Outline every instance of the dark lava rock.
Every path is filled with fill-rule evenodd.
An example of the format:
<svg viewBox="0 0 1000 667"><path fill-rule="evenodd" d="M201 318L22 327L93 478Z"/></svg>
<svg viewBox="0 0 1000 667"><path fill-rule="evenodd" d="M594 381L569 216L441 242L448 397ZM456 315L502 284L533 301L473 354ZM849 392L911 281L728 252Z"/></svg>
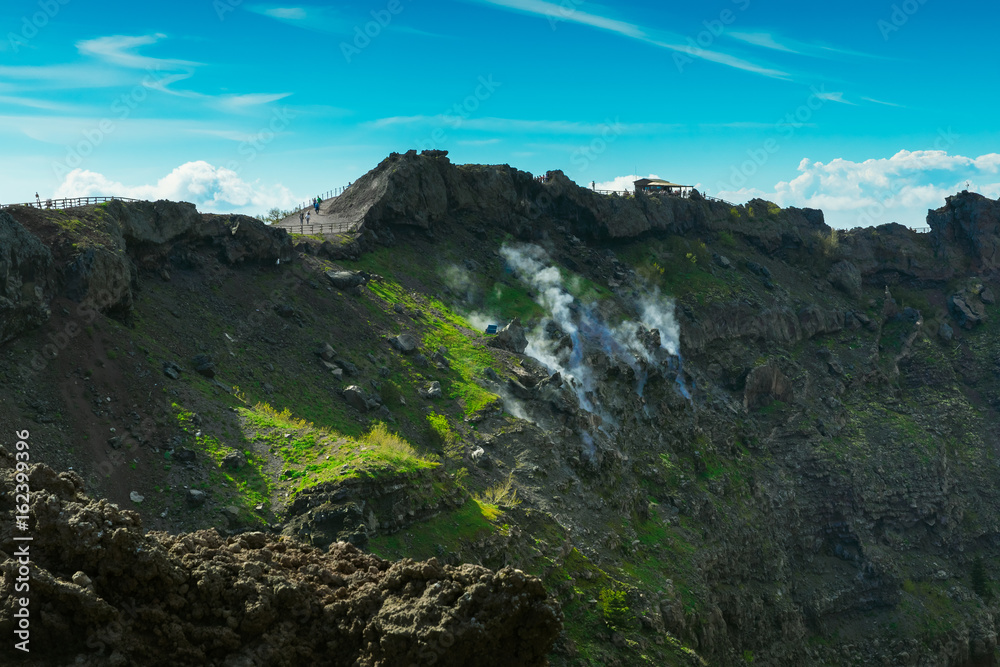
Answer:
<svg viewBox="0 0 1000 667"><path fill-rule="evenodd" d="M215 378L215 364L209 355L205 354L199 354L192 358L191 363L196 371L206 377L211 378Z"/></svg>
<svg viewBox="0 0 1000 667"><path fill-rule="evenodd" d="M419 340L412 334L408 333L404 333L390 339L390 343L395 349L404 354L410 354L417 350L419 346Z"/></svg>

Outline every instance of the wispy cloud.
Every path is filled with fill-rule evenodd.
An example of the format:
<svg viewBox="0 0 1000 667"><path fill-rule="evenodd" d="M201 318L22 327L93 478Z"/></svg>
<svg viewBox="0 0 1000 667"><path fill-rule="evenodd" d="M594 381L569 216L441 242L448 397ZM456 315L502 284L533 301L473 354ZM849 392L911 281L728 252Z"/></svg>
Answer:
<svg viewBox="0 0 1000 667"><path fill-rule="evenodd" d="M802 52L780 43L769 33L750 33L735 31L731 31L727 34L731 37L752 45L793 54L801 54Z"/></svg>
<svg viewBox="0 0 1000 667"><path fill-rule="evenodd" d="M614 33L655 46L725 66L773 78L786 79L790 77L788 73L767 65L759 64L721 51L704 48L692 48L687 39L678 35L643 27L637 24L583 11L577 8L569 10L563 5L537 0L467 0L467 1L490 5L517 12L544 17L550 20L574 23Z"/></svg>
<svg viewBox="0 0 1000 667"><path fill-rule="evenodd" d="M820 44L801 41L778 35L768 31L730 31L726 33L729 37L758 47L790 54L820 58L835 58L839 56L846 56L883 59L882 57L847 49Z"/></svg>
<svg viewBox="0 0 1000 667"><path fill-rule="evenodd" d="M83 107L27 97L0 95L0 105L12 105L47 111L72 114L81 112Z"/></svg>
<svg viewBox="0 0 1000 667"><path fill-rule="evenodd" d="M905 108L904 105L894 103L880 100L868 97L862 97L861 99L865 101L880 105L899 108Z"/></svg>
<svg viewBox="0 0 1000 667"><path fill-rule="evenodd" d="M135 69L172 70L197 67L199 63L182 60L157 58L141 55L135 52L140 48L156 43L167 36L161 33L148 35L136 36L115 35L88 40L83 40L76 43L77 49L81 54L91 56L120 67Z"/></svg>
<svg viewBox="0 0 1000 667"><path fill-rule="evenodd" d="M275 18L289 20L304 20L308 17L305 9L301 7L272 7L270 8L263 8L262 13L268 16Z"/></svg>
<svg viewBox="0 0 1000 667"><path fill-rule="evenodd" d="M312 6L286 7L262 4L252 4L244 6L247 11L299 28L331 34L349 32L350 25L340 12L332 7L316 7Z"/></svg>
<svg viewBox="0 0 1000 667"><path fill-rule="evenodd" d="M857 106L857 104L845 99L843 92L823 92L815 91L814 94L818 99L853 106Z"/></svg>

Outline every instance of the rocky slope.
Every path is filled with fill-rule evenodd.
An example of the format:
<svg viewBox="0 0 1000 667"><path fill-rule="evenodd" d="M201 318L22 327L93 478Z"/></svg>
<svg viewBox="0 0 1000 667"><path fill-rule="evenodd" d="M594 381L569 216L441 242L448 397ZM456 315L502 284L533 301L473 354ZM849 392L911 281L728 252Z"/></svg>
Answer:
<svg viewBox="0 0 1000 667"><path fill-rule="evenodd" d="M963 192L929 215L930 235L892 225L834 233L813 210L783 209L759 199L738 208L701 198L607 197L577 187L557 171L544 184L509 166L453 165L442 152L393 154L339 197L331 214L360 223L358 234L326 238L291 237L246 218L202 216L179 204L117 205L62 213L15 210L0 225L15 251L0 256L8 287L0 311L3 336L1 420L39 435L32 459L77 471L96 492L139 513L168 553L195 539L167 535L213 527L224 538L197 531L191 566L225 550L256 553L279 535L308 557L370 562L341 542L386 558L436 558L456 586L471 563L497 569L510 565L541 578L565 616L565 628L548 657L553 664L798 664L987 665L996 663L997 452L1000 339L994 293L1000 203ZM436 624L414 621L397 631L421 645ZM500 337L484 337L482 324L511 322ZM375 569L373 587L397 568L372 559ZM227 641L243 646L242 619ZM389 628L372 608L373 627ZM71 566L52 574L68 581Z"/></svg>
<svg viewBox="0 0 1000 667"><path fill-rule="evenodd" d="M213 529L178 535L144 533L137 513L84 496L81 477L35 464L27 478L32 491L29 591L15 592L19 563L12 555L24 546L8 521L0 530L2 566L0 629L10 638L20 626L18 598L29 597L30 664L142 665L329 665L464 664L521 665L541 664L561 623L539 580L510 568L496 572L470 565L451 567L435 561L389 563L344 543L335 543L326 551L252 531L224 539ZM14 455L0 448L0 489L5 515L11 514L16 484ZM5 646L7 665L19 655Z"/></svg>

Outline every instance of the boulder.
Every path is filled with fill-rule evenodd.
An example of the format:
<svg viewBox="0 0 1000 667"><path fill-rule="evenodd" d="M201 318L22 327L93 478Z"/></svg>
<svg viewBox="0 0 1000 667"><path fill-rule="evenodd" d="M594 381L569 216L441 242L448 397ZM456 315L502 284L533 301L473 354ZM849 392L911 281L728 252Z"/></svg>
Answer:
<svg viewBox="0 0 1000 667"><path fill-rule="evenodd" d="M223 458L222 463L223 467L234 470L238 470L246 466L248 463L247 457L241 451L232 451Z"/></svg>
<svg viewBox="0 0 1000 667"><path fill-rule="evenodd" d="M954 334L954 332L951 326L945 322L942 322L938 330L938 335L942 340L947 341L952 341Z"/></svg>
<svg viewBox="0 0 1000 667"><path fill-rule="evenodd" d="M404 354L410 354L416 351L419 346L419 340L412 334L408 333L404 333L390 339L390 343L395 349Z"/></svg>
<svg viewBox="0 0 1000 667"><path fill-rule="evenodd" d="M185 448L175 448L172 458L176 461L181 462L194 462L196 459L196 454L193 450Z"/></svg>
<svg viewBox="0 0 1000 667"><path fill-rule="evenodd" d="M443 394L440 382L438 381L433 381L425 387L417 389L419 393L423 398L434 399L440 398Z"/></svg>
<svg viewBox="0 0 1000 667"><path fill-rule="evenodd" d="M359 386L355 385L351 385L344 389L342 394L346 402L352 407L361 412L367 412L377 406L377 402L371 400Z"/></svg>
<svg viewBox="0 0 1000 667"><path fill-rule="evenodd" d="M207 494L203 491L196 489L189 489L185 495L185 500L187 504L193 507L200 507L206 502Z"/></svg>
<svg viewBox="0 0 1000 667"><path fill-rule="evenodd" d="M348 361L338 357L334 362L338 367L342 369L344 374L351 376L355 376L359 374L360 371L356 365Z"/></svg>
<svg viewBox="0 0 1000 667"><path fill-rule="evenodd" d="M862 278L860 270L851 261L843 260L834 264L827 276L827 280L836 288L842 291L852 298L859 298L862 293Z"/></svg>
<svg viewBox="0 0 1000 667"><path fill-rule="evenodd" d="M144 496L135 491L131 491L129 496L131 501L137 504L141 504L144 500Z"/></svg>
<svg viewBox="0 0 1000 667"><path fill-rule="evenodd" d="M951 296L948 301L949 310L955 318L960 326L967 329L971 329L976 325L987 319L985 307L978 297L966 291Z"/></svg>
<svg viewBox="0 0 1000 667"><path fill-rule="evenodd" d="M325 275L333 286L341 290L346 290L365 285L368 281L368 276L365 272L349 271L331 271L326 271Z"/></svg>
<svg viewBox="0 0 1000 667"><path fill-rule="evenodd" d="M191 359L192 365L196 371L206 377L211 378L215 378L215 365L211 357L206 354L199 354Z"/></svg>
<svg viewBox="0 0 1000 667"><path fill-rule="evenodd" d="M182 371L181 367L173 361L164 361L162 365L163 374L168 377L175 380L179 379Z"/></svg>
<svg viewBox="0 0 1000 667"><path fill-rule="evenodd" d="M487 346L512 352L519 354L523 354L528 344L524 329L519 318L515 318L495 335L495 336L487 341Z"/></svg>

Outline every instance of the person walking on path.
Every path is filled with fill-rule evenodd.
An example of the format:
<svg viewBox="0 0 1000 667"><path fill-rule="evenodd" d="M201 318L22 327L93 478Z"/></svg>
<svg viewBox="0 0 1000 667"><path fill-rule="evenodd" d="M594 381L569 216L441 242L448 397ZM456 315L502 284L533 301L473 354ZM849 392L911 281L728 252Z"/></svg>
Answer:
<svg viewBox="0 0 1000 667"><path fill-rule="evenodd" d="M319 213L320 206L321 202L321 198L317 196L314 201L314 204L316 212Z"/></svg>
<svg viewBox="0 0 1000 667"><path fill-rule="evenodd" d="M300 221L300 225L302 225L304 220L304 212L300 210L299 217Z"/></svg>
<svg viewBox="0 0 1000 667"><path fill-rule="evenodd" d="M306 224L309 224L311 215L311 211L307 212L306 211L305 220Z"/></svg>

